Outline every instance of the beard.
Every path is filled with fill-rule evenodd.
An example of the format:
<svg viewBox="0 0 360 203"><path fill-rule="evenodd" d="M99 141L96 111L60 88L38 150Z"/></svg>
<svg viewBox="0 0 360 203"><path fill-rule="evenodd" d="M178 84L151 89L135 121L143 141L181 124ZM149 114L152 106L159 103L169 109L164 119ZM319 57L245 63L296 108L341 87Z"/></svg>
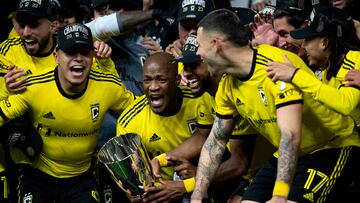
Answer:
<svg viewBox="0 0 360 203"><path fill-rule="evenodd" d="M25 45L26 51L30 56L38 56L42 54L44 54L44 52L47 46L50 42L51 33L50 35L49 33L49 35L39 40L36 40L38 45L37 49L28 49L27 45L26 47Z"/></svg>

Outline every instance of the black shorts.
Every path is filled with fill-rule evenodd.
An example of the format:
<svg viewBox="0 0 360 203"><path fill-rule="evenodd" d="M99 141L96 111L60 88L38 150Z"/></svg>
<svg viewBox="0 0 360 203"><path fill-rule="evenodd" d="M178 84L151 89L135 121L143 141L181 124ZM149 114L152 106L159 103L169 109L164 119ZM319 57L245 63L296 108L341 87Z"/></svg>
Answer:
<svg viewBox="0 0 360 203"><path fill-rule="evenodd" d="M338 148L322 150L306 156L299 158L293 181L288 198L290 200L303 203L309 202L343 202L347 192L353 183L355 178L360 169L358 160L360 156L360 147L346 147L344 148ZM269 162L264 165L256 175L243 197L244 200L250 200L260 202L265 202L271 199L277 172L277 158L272 158Z"/></svg>
<svg viewBox="0 0 360 203"><path fill-rule="evenodd" d="M67 178L56 178L30 166L21 168L21 173L19 185L20 202L47 203L51 202L62 203L77 203L81 202L86 203L95 203L99 202L98 188L96 179L92 171L90 170L81 175L75 177Z"/></svg>

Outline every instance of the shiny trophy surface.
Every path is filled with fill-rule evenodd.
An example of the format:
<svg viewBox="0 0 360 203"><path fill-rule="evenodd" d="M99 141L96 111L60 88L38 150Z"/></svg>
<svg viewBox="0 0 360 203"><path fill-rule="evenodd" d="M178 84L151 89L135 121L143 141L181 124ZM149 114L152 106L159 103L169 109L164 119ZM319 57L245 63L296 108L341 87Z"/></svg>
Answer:
<svg viewBox="0 0 360 203"><path fill-rule="evenodd" d="M146 185L153 185L154 179L148 155L140 140L139 135L132 133L128 133L126 134L114 137L105 143L98 153L99 160L103 163L110 172L113 179L121 189L128 193L130 192L132 196L144 196L144 190L143 190Z"/></svg>

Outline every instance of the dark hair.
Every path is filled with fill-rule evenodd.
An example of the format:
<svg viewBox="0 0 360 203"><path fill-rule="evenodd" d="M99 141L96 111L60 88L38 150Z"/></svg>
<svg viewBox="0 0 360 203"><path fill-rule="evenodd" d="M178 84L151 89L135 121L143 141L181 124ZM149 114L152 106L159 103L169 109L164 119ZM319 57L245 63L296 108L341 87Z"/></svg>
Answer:
<svg viewBox="0 0 360 203"><path fill-rule="evenodd" d="M241 23L240 20L237 15L233 12L227 9L221 9L210 12L207 16L206 16L198 23L198 27L202 27L204 30L209 31L213 31L218 32L225 35L227 40L233 43L238 46L244 46L249 44L249 38L245 28Z"/></svg>
<svg viewBox="0 0 360 203"><path fill-rule="evenodd" d="M321 12L319 15L319 24L322 24L322 26L325 31L322 36L326 37L329 41L328 44L330 49L329 66L329 70L327 74L326 78L329 79L336 76L341 66L344 56L351 50L360 51L360 41L356 34L356 29L353 22L352 17L348 15L342 10L334 8L329 9L331 10Z"/></svg>
<svg viewBox="0 0 360 203"><path fill-rule="evenodd" d="M287 23L293 26L295 29L300 28L307 19L303 12L304 11L292 9L276 9L273 14L273 20L278 19L283 17L287 17Z"/></svg>

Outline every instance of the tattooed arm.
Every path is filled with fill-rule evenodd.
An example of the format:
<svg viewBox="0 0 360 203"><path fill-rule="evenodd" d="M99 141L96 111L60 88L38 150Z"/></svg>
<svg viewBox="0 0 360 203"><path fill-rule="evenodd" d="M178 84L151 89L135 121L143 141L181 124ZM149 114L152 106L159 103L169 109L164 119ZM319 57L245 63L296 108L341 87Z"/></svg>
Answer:
<svg viewBox="0 0 360 203"><path fill-rule="evenodd" d="M201 202L207 190L216 171L222 160L223 154L226 148L226 144L230 136L233 129L235 123L234 119L223 119L216 117L212 128L209 136L202 148L201 154L198 165L196 179L196 185L191 197L192 201L190 202Z"/></svg>
<svg viewBox="0 0 360 203"><path fill-rule="evenodd" d="M295 171L297 165L298 153L301 137L301 131L302 109L302 104L294 104L286 106L277 109L277 120L281 133L281 138L279 146L279 153L277 169L277 173L276 182L281 182L287 184L290 188ZM272 200L268 201L272 203L279 202L286 202L287 198L287 195L273 194Z"/></svg>

